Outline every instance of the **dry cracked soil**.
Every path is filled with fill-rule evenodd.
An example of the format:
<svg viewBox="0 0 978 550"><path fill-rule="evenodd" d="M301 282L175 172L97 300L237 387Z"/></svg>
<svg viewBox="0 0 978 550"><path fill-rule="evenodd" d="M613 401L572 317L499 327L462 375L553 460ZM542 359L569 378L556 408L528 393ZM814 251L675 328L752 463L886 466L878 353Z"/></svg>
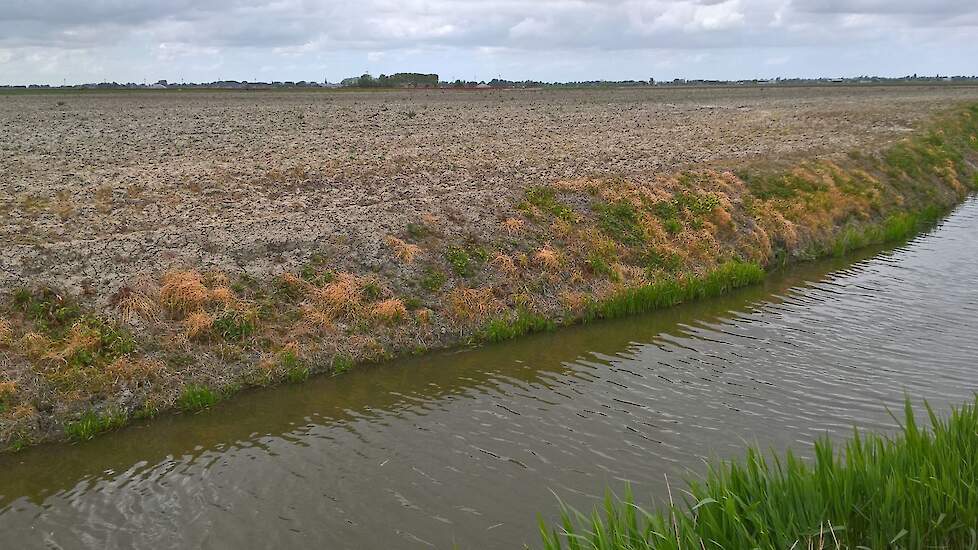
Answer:
<svg viewBox="0 0 978 550"><path fill-rule="evenodd" d="M843 154L849 150L877 148L898 139L937 111L978 97L978 87L918 87L553 90L375 92L261 92L187 91L0 95L0 292L20 286L53 285L104 305L115 290L138 276L155 277L172 268L214 269L263 276L295 269L316 252L327 252L351 272L377 270L385 260L384 238L423 216L441 221L448 230L486 236L497 230L528 186L596 176L644 178L693 166L724 166L759 158L777 159Z"/></svg>

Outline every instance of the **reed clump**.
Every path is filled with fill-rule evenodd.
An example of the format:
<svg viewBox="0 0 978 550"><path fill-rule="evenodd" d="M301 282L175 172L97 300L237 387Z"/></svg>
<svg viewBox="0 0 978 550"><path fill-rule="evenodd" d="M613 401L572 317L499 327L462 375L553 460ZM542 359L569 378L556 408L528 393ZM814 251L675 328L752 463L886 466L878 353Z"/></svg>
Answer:
<svg viewBox="0 0 978 550"><path fill-rule="evenodd" d="M857 432L839 448L826 437L814 443L814 460L804 461L790 452L769 458L753 447L742 461L720 463L711 467L703 479L690 482L685 502L654 511L642 510L628 491L622 500L607 496L603 508L587 516L563 505L559 527L540 526L545 549L646 549L667 550L683 548L969 548L975 545L978 514L978 396L975 401L953 410L947 417L940 417L926 404L930 428L919 427L911 404L907 400L899 433L891 437Z"/></svg>

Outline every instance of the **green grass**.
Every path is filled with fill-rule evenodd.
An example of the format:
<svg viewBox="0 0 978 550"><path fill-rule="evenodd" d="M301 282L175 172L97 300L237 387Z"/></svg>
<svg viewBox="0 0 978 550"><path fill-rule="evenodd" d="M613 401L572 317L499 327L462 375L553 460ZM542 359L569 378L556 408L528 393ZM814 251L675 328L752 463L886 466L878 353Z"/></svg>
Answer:
<svg viewBox="0 0 978 550"><path fill-rule="evenodd" d="M812 193L819 190L819 185L789 173L770 173L750 171L739 171L736 175L747 184L753 196L761 200L778 199L786 200L795 198L801 193Z"/></svg>
<svg viewBox="0 0 978 550"><path fill-rule="evenodd" d="M253 334L256 328L254 317L246 313L228 310L214 320L213 325L213 330L227 340L236 341L241 341Z"/></svg>
<svg viewBox="0 0 978 550"><path fill-rule="evenodd" d="M306 363L299 358L292 350L281 352L279 359L280 366L285 370L287 380L292 383L298 383L307 380L310 374L310 369Z"/></svg>
<svg viewBox="0 0 978 550"><path fill-rule="evenodd" d="M634 245L642 244L646 241L647 236L639 221L639 215L636 209L632 204L625 201L610 203L596 203L592 207L597 216L599 227L610 237L623 244Z"/></svg>
<svg viewBox="0 0 978 550"><path fill-rule="evenodd" d="M590 252L585 262L590 272L596 275L603 276L612 280L617 279L616 273L610 265L616 260L612 255L608 255L597 252Z"/></svg>
<svg viewBox="0 0 978 550"><path fill-rule="evenodd" d="M332 358L332 371L334 375L342 374L352 369L355 365L353 358L347 355L337 354Z"/></svg>
<svg viewBox="0 0 978 550"><path fill-rule="evenodd" d="M928 407L930 430L918 427L909 400L905 406L901 431L893 437L856 432L839 450L827 437L814 443L814 460L804 461L789 452L769 459L758 449L749 448L743 461L714 464L702 480L690 482L684 501L657 511L647 511L636 505L629 491L621 500L607 496L603 508L587 516L563 505L560 527L540 525L545 549L668 549L909 548L975 548L978 533L978 397L941 419Z"/></svg>
<svg viewBox="0 0 978 550"><path fill-rule="evenodd" d="M204 386L198 385L189 385L183 391L178 401L178 406L184 411L189 412L198 411L212 406L219 401L219 395L212 390Z"/></svg>
<svg viewBox="0 0 978 550"><path fill-rule="evenodd" d="M420 282L421 287L431 292L435 292L441 289L447 280L446 275L441 271L429 268L426 271Z"/></svg>
<svg viewBox="0 0 978 550"><path fill-rule="evenodd" d="M458 247L449 247L446 252L446 259L454 273L461 277L470 277L473 273L473 260L465 249Z"/></svg>
<svg viewBox="0 0 978 550"><path fill-rule="evenodd" d="M889 216L879 223L856 226L851 226L842 231L833 241L811 254L815 256L833 255L839 257L869 245L890 243L904 240L916 234L923 228L936 222L945 213L941 207L931 206L916 212L897 213Z"/></svg>
<svg viewBox="0 0 978 550"><path fill-rule="evenodd" d="M671 279L645 286L624 289L603 302L596 303L586 318L614 318L643 313L676 305L688 301L721 295L731 290L761 282L765 275L764 271L758 264L738 261L730 261L721 265L706 276Z"/></svg>
<svg viewBox="0 0 978 550"><path fill-rule="evenodd" d="M97 413L94 411L87 411L76 421L68 422L65 426L65 432L69 439L76 441L80 441L89 440L104 432L112 430L125 425L128 419L125 413L118 411L108 411L101 413Z"/></svg>
<svg viewBox="0 0 978 550"><path fill-rule="evenodd" d="M545 186L536 186L529 188L526 192L526 199L524 205L520 208L527 216L532 218L531 211L526 205L531 205L536 207L540 210L553 216L566 221L573 221L575 217L573 209L561 202L557 198L555 189Z"/></svg>
<svg viewBox="0 0 978 550"><path fill-rule="evenodd" d="M494 343L509 340L532 333L554 330L556 326L555 322L545 317L520 308L514 316L491 320L483 329L480 336L481 340Z"/></svg>

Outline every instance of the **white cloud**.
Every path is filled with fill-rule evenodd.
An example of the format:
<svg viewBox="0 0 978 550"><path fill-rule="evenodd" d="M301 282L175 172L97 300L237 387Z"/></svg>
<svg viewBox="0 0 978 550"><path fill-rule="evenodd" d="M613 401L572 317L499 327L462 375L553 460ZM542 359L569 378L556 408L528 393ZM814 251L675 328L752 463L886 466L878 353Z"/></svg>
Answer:
<svg viewBox="0 0 978 550"><path fill-rule="evenodd" d="M573 78L587 67L574 68L574 59L594 59L600 73L641 74L647 66L669 66L671 59L678 72L691 64L726 75L732 69L716 60L736 56L757 60L753 65L738 65L746 73L789 48L803 53L792 60L837 59L829 50L842 47L850 51L881 52L910 40L936 45L943 44L956 55L935 55L922 50L903 59L907 72L925 72L924 68L909 65L932 59L940 66L976 52L973 36L978 33L978 3L973 0L631 0L359 0L355 2L320 0L96 0L82 4L76 0L0 0L0 81L23 82L41 78L40 69L25 62L27 52L75 52L76 66L64 69L78 78L96 80L107 75L81 72L90 66L103 68L119 81L137 75L159 61L164 69L190 73L192 68L222 64L222 71L250 74L257 65L314 72L361 71L364 58L388 72L404 69L447 70L464 72L518 69L527 77ZM808 75L820 68L808 61L791 68ZM973 62L956 65L958 72L974 71ZM894 59L881 59L879 68L893 67ZM419 67L399 67L393 63L413 63Z"/></svg>

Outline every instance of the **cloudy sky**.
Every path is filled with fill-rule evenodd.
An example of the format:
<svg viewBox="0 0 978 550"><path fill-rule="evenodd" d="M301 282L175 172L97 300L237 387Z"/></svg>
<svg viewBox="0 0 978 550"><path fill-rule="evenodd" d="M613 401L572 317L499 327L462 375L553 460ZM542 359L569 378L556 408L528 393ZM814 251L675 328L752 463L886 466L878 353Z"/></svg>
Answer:
<svg viewBox="0 0 978 550"><path fill-rule="evenodd" d="M713 78L722 79L786 76L831 76L978 73L978 0L0 0L0 84L114 81L309 80L337 80L368 71L375 74L403 71L438 72L443 80L504 78L549 80Z"/></svg>

